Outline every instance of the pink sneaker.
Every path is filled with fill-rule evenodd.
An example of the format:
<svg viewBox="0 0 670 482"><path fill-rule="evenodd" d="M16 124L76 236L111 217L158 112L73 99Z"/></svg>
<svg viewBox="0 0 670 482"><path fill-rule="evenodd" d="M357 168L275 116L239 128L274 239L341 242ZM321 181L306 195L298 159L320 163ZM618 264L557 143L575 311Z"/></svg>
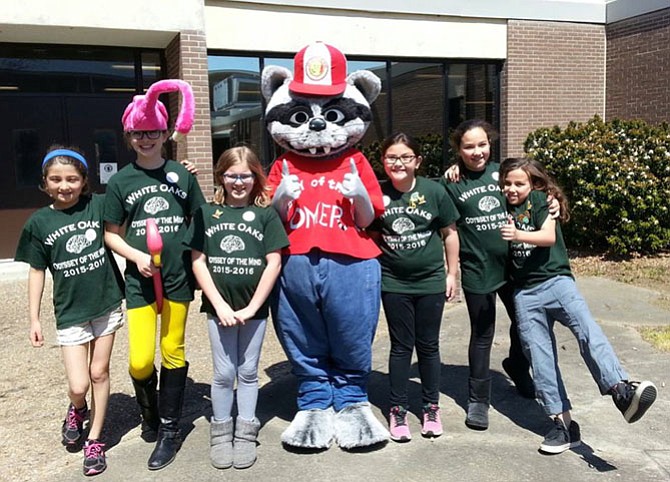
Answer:
<svg viewBox="0 0 670 482"><path fill-rule="evenodd" d="M395 406L390 409L389 420L391 439L397 442L407 442L411 440L411 435L407 421L407 410L403 407L399 406Z"/></svg>
<svg viewBox="0 0 670 482"><path fill-rule="evenodd" d="M436 404L426 404L423 408L423 413L422 436L427 437L438 437L443 434L443 429L440 416L440 407Z"/></svg>

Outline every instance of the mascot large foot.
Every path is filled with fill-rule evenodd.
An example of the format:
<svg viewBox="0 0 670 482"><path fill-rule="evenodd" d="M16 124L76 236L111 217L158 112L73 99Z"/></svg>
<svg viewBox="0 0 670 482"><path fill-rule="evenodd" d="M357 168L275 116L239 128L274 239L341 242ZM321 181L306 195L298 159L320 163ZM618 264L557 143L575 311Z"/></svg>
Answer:
<svg viewBox="0 0 670 482"><path fill-rule="evenodd" d="M371 409L370 404L365 402L350 405L339 411L335 416L335 435L338 445L344 449L348 449L372 446L389 440L389 432L379 421L374 415Z"/></svg>
<svg viewBox="0 0 670 482"><path fill-rule="evenodd" d="M293 447L317 449L329 448L334 438L334 412L332 408L324 410L316 409L299 411L290 425L283 433L280 440L285 444Z"/></svg>

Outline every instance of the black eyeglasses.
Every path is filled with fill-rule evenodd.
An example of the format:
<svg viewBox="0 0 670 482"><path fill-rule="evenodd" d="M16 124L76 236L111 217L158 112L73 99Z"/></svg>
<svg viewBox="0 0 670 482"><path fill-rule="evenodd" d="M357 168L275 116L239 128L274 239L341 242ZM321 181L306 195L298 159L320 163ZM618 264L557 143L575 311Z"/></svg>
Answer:
<svg viewBox="0 0 670 482"><path fill-rule="evenodd" d="M136 140L140 140L145 137L152 140L158 139L164 131L160 130L142 131L130 131L129 133L130 137Z"/></svg>
<svg viewBox="0 0 670 482"><path fill-rule="evenodd" d="M397 161L401 161L402 164L407 164L411 162L416 159L417 156L413 155L404 155L400 156L386 156L384 157L386 164L391 165L395 164Z"/></svg>
<svg viewBox="0 0 670 482"><path fill-rule="evenodd" d="M255 177L254 173L232 174L224 173L223 176L226 181L233 183L238 181L238 180L242 182L248 182L252 181Z"/></svg>

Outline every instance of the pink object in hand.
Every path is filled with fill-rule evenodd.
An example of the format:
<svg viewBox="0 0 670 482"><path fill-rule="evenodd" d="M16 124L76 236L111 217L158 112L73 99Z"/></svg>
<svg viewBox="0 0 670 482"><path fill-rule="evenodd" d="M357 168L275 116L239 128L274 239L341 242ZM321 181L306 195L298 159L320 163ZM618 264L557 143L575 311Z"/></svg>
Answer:
<svg viewBox="0 0 670 482"><path fill-rule="evenodd" d="M162 238L158 229L155 219L149 217L146 221L146 225L147 247L151 256L152 262L157 268L161 268L161 253L163 246ZM158 271L153 276L154 289L156 297L157 309L159 313L162 311L163 299L162 281L160 271Z"/></svg>

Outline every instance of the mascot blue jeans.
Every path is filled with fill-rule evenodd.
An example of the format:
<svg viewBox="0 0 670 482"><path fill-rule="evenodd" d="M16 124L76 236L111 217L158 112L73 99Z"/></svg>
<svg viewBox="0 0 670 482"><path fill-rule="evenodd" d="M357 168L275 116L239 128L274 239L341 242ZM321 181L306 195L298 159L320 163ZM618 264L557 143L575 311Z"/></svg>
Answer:
<svg viewBox="0 0 670 482"><path fill-rule="evenodd" d="M272 303L272 313L277 335L292 364L293 372L299 380L298 410L326 409L332 406L336 412L351 404L367 401L367 383L371 368L372 345L379 317L381 280L380 266L376 259L362 260L348 256L313 250L309 253L285 256L281 275L276 285Z"/></svg>

